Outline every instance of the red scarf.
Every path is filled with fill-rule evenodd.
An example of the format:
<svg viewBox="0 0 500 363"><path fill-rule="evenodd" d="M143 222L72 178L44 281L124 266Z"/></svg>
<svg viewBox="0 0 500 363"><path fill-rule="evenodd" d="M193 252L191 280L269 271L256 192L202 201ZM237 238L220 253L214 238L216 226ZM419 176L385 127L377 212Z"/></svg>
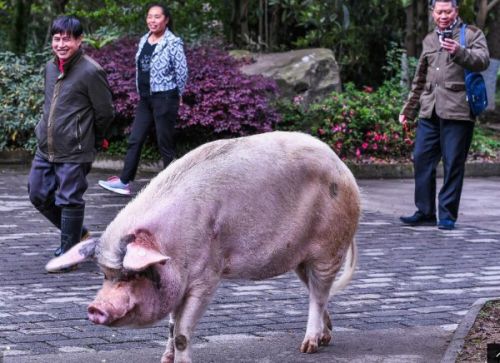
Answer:
<svg viewBox="0 0 500 363"><path fill-rule="evenodd" d="M64 69L63 67L65 62L63 61L65 60L59 59L58 62L58 66L60 73L64 73Z"/></svg>

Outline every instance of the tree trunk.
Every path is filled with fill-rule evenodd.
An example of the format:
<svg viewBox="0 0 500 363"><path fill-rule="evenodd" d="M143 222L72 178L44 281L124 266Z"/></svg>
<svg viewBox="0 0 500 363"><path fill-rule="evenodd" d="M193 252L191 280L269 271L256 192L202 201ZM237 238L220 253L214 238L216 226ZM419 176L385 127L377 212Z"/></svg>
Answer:
<svg viewBox="0 0 500 363"><path fill-rule="evenodd" d="M416 41L417 48L417 52L419 56L422 51L422 46L423 40L428 33L432 30L433 26L432 22L429 22L429 13L428 6L426 1L417 0L417 22L416 26L417 32L417 43Z"/></svg>
<svg viewBox="0 0 500 363"><path fill-rule="evenodd" d="M240 6L239 21L240 19L240 38L246 42L249 42L250 38L249 30L248 17L248 10L249 0L242 0Z"/></svg>
<svg viewBox="0 0 500 363"><path fill-rule="evenodd" d="M484 29L486 24L488 13L496 8L498 3L500 2L500 0L493 0L488 3L488 0L478 0L478 12L476 18L476 24L479 28ZM499 18L494 17L497 19Z"/></svg>
<svg viewBox="0 0 500 363"><path fill-rule="evenodd" d="M281 14L282 16L281 8L279 4L276 5L271 8L271 18L269 26L269 48L274 49L278 47L280 40L280 35L283 31L287 31L282 29L283 25L281 22Z"/></svg>
<svg viewBox="0 0 500 363"><path fill-rule="evenodd" d="M500 59L500 4L497 3L491 10L494 16L490 20L487 25L488 25L488 32L486 36L491 59L492 58Z"/></svg>
<svg viewBox="0 0 500 363"><path fill-rule="evenodd" d="M229 39L230 43L237 44L238 44L237 39L238 30L240 27L240 21L239 16L240 10L240 1L238 0L233 0L232 3L232 8L230 24L230 28Z"/></svg>
<svg viewBox="0 0 500 363"><path fill-rule="evenodd" d="M10 38L10 46L11 50L17 54L23 53L26 51L28 35L28 25L30 21L31 13L31 7L34 0L17 0L14 4L14 16L12 22L13 26L9 36Z"/></svg>
<svg viewBox="0 0 500 363"><path fill-rule="evenodd" d="M406 17L405 40L404 38L406 52L408 56L412 57L416 57L417 55L416 43L415 10L414 3L411 4L405 8Z"/></svg>
<svg viewBox="0 0 500 363"><path fill-rule="evenodd" d="M405 9L406 14L405 45L408 57L418 57L422 50L422 42L429 30L428 28L429 24L428 19L428 9L424 2L417 0L413 0Z"/></svg>
<svg viewBox="0 0 500 363"><path fill-rule="evenodd" d="M53 3L56 14L57 15L59 15L64 14L66 5L69 3L69 0L54 0Z"/></svg>

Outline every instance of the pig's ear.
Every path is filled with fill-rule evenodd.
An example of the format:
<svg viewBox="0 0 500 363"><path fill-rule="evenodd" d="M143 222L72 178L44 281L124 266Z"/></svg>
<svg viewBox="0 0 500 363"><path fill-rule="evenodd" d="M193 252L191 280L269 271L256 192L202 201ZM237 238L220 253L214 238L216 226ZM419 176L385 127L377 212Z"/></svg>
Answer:
<svg viewBox="0 0 500 363"><path fill-rule="evenodd" d="M134 271L140 271L145 269L154 264L159 263L164 263L171 258L150 247L147 247L134 242L127 244L127 249L123 261L123 268Z"/></svg>
<svg viewBox="0 0 500 363"><path fill-rule="evenodd" d="M60 270L66 268L70 267L93 258L95 254L95 249L100 240L96 239L89 239L79 243L62 255L57 257L50 260L45 267L46 271L51 272L55 272Z"/></svg>

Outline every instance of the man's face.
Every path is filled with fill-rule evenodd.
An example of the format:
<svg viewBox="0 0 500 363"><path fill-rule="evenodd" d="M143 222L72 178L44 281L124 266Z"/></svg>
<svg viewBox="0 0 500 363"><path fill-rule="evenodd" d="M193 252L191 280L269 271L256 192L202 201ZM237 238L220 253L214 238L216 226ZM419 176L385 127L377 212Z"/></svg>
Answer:
<svg viewBox="0 0 500 363"><path fill-rule="evenodd" d="M71 58L79 49L82 42L82 37L74 38L70 33L61 34L63 33L53 34L52 41L52 49L54 53L58 58L60 60L65 61Z"/></svg>
<svg viewBox="0 0 500 363"><path fill-rule="evenodd" d="M453 6L452 2L446 2L436 1L432 14L434 21L438 28L442 30L448 27L453 24L458 15L458 8Z"/></svg>

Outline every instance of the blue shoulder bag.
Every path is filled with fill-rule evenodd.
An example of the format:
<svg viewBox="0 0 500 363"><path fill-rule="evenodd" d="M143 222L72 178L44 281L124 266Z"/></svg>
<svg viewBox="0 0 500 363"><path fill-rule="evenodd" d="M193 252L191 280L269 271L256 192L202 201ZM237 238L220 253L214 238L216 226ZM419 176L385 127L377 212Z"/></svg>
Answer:
<svg viewBox="0 0 500 363"><path fill-rule="evenodd" d="M485 81L482 75L478 72L472 72L465 69L465 86L466 90L467 100L470 106L471 114L475 117L482 113L486 108L488 104ZM465 37L466 24L462 24L460 31L460 45L466 49L466 35Z"/></svg>

